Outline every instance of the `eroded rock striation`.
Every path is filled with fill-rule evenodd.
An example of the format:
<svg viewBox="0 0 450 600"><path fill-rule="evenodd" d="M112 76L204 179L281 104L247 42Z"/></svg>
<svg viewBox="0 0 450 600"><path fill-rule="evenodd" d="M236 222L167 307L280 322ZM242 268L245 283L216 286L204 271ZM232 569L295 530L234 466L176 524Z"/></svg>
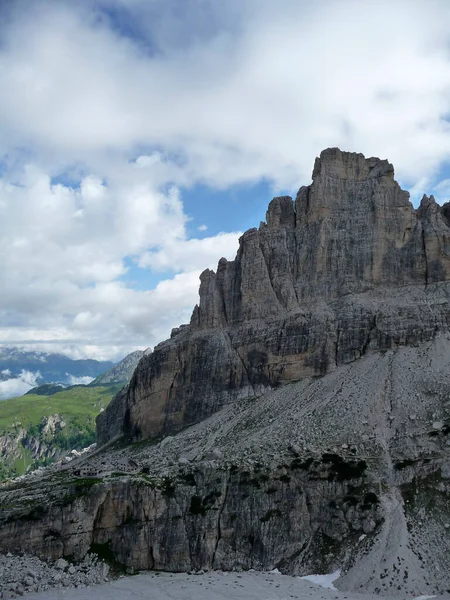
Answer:
<svg viewBox="0 0 450 600"><path fill-rule="evenodd" d="M438 332L448 331L450 315L448 303L450 266L450 205L439 206L432 197L424 196L417 211L410 202L408 192L402 190L394 179L394 168L388 161L331 148L322 152L315 162L311 185L300 188L295 202L289 197L274 198L268 207L266 222L242 235L235 261L219 260L217 271L205 270L201 276L199 305L195 307L190 324L174 331L172 338L156 347L153 353L141 360L129 385L98 419L98 438L101 444L121 435L133 441L166 434L203 419L234 399L257 396L284 383L313 375L323 375L371 350L384 350L403 344L416 344L432 339Z"/></svg>

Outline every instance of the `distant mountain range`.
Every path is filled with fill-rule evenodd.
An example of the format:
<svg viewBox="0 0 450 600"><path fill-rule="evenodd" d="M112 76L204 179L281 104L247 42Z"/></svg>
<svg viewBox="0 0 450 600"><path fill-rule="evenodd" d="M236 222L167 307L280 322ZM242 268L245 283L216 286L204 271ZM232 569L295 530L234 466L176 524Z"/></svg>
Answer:
<svg viewBox="0 0 450 600"><path fill-rule="evenodd" d="M54 383L73 384L79 378L90 377L94 378L113 367L114 363L110 361L99 361L92 359L74 360L62 354L25 351L16 348L0 347L0 382L8 379L21 377L24 372L39 373L37 379L40 384L47 383Z"/></svg>
<svg viewBox="0 0 450 600"><path fill-rule="evenodd" d="M80 384L70 385L58 383L43 383L26 391L30 386L25 387L20 397L4 397L0 405L0 482L6 478L23 474L27 469L50 464L73 450L78 451L96 441L95 428L95 418L107 405L112 397L125 385L129 382L137 364L147 351L134 351L87 385ZM32 371L25 371L25 367L35 369L36 360L40 360L39 365L58 365L58 359L66 359L59 362L75 373L72 363L96 363L100 366L112 364L107 362L91 361L72 361L63 355L51 354L28 353L1 348L0 360L6 361L8 356L14 357L8 362L7 369L11 374L9 379L0 381L0 389L16 381L26 384L22 375L15 379L11 379L14 365L23 372L32 373ZM83 375L71 375L72 380L83 379ZM26 381L33 382L32 376Z"/></svg>
<svg viewBox="0 0 450 600"><path fill-rule="evenodd" d="M59 384L64 387L82 384L88 384L99 375L116 366L110 361L100 361L92 359L74 360L64 354L27 351L21 349L8 347L0 347L0 400L21 396L34 387L49 384Z"/></svg>
<svg viewBox="0 0 450 600"><path fill-rule="evenodd" d="M87 385L88 387L109 386L120 384L126 385L130 380L139 361L149 350L143 351L138 350L131 353L111 368L97 377ZM25 395L38 395L49 396L64 390L70 389L73 387L83 387L83 384L77 384L70 386L64 385L57 383L44 383L29 390Z"/></svg>

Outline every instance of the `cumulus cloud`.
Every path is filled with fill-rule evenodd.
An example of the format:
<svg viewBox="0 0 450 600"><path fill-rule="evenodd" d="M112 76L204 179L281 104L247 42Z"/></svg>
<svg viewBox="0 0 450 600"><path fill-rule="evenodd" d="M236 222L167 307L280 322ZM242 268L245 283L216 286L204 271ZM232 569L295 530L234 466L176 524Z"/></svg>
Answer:
<svg viewBox="0 0 450 600"><path fill-rule="evenodd" d="M136 177L134 164L128 164L119 175L105 182L99 176L85 175L76 187L61 183L52 183L51 178L36 166L27 165L14 181L5 176L0 181L0 254L8 257L0 272L0 284L3 290L0 308L0 339L4 345L33 345L34 349L64 352L80 358L78 345L86 346L84 355L106 359L120 358L134 347L154 345L167 335L182 317L186 319L197 299L198 275L203 268L215 265L222 255L232 258L236 251L238 233L220 235L202 240L187 240L186 219L178 189L172 186L164 192L158 191L148 177ZM121 280L130 267L125 264L126 257L143 267L178 272L178 276L146 291L134 289Z"/></svg>
<svg viewBox="0 0 450 600"><path fill-rule="evenodd" d="M241 234L240 232L234 232L232 233L221 233L216 236L199 239L194 238L183 240L178 240L164 244L164 247L154 252L144 253L139 260L140 267L150 267L156 271L165 271L170 270L181 271L191 271L201 267L206 268L215 268L218 260L214 260L217 255L230 259L234 258L238 245L238 239Z"/></svg>
<svg viewBox="0 0 450 600"><path fill-rule="evenodd" d="M282 0L277 5L265 0L223 3L192 1L176 18L172 2L121 3L123 17L136 36L124 35L102 8L112 3L38 2L34 9L16 11L6 31L0 64L4 91L0 99L1 126L4 132L3 143L22 145L25 140L62 161L111 160L115 154L122 156L143 144L159 146L178 160L167 160L173 177L190 182L200 179L223 186L240 181L266 177L290 186L309 176L312 158L324 147L333 144L391 158L402 177L412 180L429 175L450 155L448 114L450 94L450 60L448 50L450 6L446 0L405 0L364 3L351 0L320 0L314 3Z"/></svg>
<svg viewBox="0 0 450 600"><path fill-rule="evenodd" d="M88 376L79 376L79 377L71 375L67 373L66 372L68 384L71 385L87 385L92 382L95 378Z"/></svg>
<svg viewBox="0 0 450 600"><path fill-rule="evenodd" d="M215 265L220 256L234 257L239 232L190 239L182 190L203 183L220 190L244 182L269 181L275 187L292 190L309 181L313 160L322 148L335 145L392 160L401 181L411 187L415 198L434 189L443 197L449 186L438 181L439 170L450 158L450 5L447 0L380 0L375 3L346 0L318 0L314 2L254 0L213 1L137 0L39 0L32 3L16 0L1 21L0 76L0 252L2 256L0 318L0 342L66 352L75 357L117 358L133 348L153 345L168 334L171 327L188 320L197 296L199 271ZM133 269L145 269L154 276L148 285L125 283ZM203 218L197 228L206 232Z"/></svg>
<svg viewBox="0 0 450 600"><path fill-rule="evenodd" d="M0 381L0 400L4 400L25 394L29 390L39 384L37 382L40 377L40 371L34 372L22 370L20 375L15 378L11 378L4 381Z"/></svg>

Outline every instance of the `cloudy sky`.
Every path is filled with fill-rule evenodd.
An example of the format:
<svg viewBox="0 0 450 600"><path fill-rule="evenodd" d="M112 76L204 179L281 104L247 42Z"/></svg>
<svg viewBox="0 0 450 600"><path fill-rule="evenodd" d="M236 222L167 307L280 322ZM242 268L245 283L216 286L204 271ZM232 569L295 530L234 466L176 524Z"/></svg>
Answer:
<svg viewBox="0 0 450 600"><path fill-rule="evenodd" d="M172 326L188 321L197 298L198 276L205 267L214 268L220 257L234 258L240 232L262 221L270 197L280 193L294 194L301 184L309 184L314 158L324 147L334 146L392 160L398 181L410 191L414 202L425 192L434 192L440 202L450 200L450 2L446 0L276 0L4 0L0 1L0 344L64 352L76 357L119 359L134 348L153 346L168 335Z"/></svg>

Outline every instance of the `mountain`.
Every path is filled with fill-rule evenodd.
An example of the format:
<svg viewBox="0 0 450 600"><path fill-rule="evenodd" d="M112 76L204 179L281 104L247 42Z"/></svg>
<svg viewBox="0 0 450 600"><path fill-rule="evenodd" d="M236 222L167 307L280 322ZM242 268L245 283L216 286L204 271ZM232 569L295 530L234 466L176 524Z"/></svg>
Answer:
<svg viewBox="0 0 450 600"><path fill-rule="evenodd" d="M129 568L180 571L207 569L275 569L287 574L328 573L342 569L335 587L403 598L441 593L450 588L450 204L440 205L425 195L417 211L396 182L390 162L332 148L322 152L315 162L311 185L300 188L295 201L288 197L272 199L264 224L243 234L235 261L220 260L216 272L207 270L200 277L200 299L189 324L173 330L172 336L140 360L129 383L97 418L97 437L103 448L65 468L55 467L0 488L0 552L26 547L45 559L69 556L80 561L89 550L100 551Z"/></svg>
<svg viewBox="0 0 450 600"><path fill-rule="evenodd" d="M88 385L92 387L97 386L115 385L119 383L126 384L130 381L132 375L137 364L144 354L150 351L149 349L145 351L136 351L131 353L110 369L100 374L92 381ZM74 386L67 386L55 383L46 383L29 390L26 394L31 395L41 395L48 396L56 393ZM78 386L84 384L77 384Z"/></svg>
<svg viewBox="0 0 450 600"><path fill-rule="evenodd" d="M96 377L90 384L91 386L115 383L127 383L129 382L136 367L141 358L146 354L150 353L149 349L145 351L136 351L132 352L106 372Z"/></svg>
<svg viewBox="0 0 450 600"><path fill-rule="evenodd" d="M74 360L62 354L26 351L15 348L0 347L0 385L0 399L24 393L37 384L53 383L68 384L83 383L113 367L114 363L107 361L99 361L91 359ZM22 381L22 385L17 384Z"/></svg>
<svg viewBox="0 0 450 600"><path fill-rule="evenodd" d="M152 354L141 360L128 390L114 400L98 421L99 441L105 442L119 434L133 440L169 433L207 417L229 402L240 398L258 396L278 386L310 376L322 376L370 351L384 351L399 345L410 345L432 340L438 331L448 330L447 282L450 271L450 205L439 207L433 199L425 196L416 211L409 202L409 194L401 189L394 179L392 165L386 161L329 148L316 160L311 185L300 189L294 203L290 197L275 198L269 205L265 223L243 234L235 261L220 260L216 272L206 270L200 277L200 304L194 310L190 325L175 331L171 339L157 346Z"/></svg>

